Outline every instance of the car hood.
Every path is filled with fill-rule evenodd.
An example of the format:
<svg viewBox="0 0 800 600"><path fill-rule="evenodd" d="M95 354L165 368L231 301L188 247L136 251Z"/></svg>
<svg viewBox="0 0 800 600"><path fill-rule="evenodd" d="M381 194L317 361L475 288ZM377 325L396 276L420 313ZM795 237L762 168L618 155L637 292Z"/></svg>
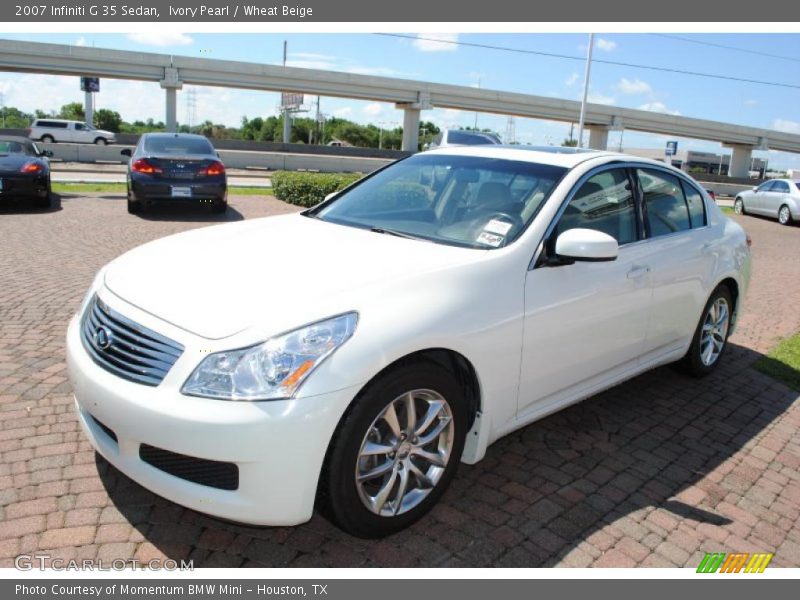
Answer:
<svg viewBox="0 0 800 600"><path fill-rule="evenodd" d="M486 252L397 237L330 223L295 214L200 229L167 237L141 246L119 257L107 267L104 281L107 288L125 301L180 328L209 339L221 339L251 328L269 335L349 310L359 310L365 287L394 285L429 272L476 260Z"/></svg>

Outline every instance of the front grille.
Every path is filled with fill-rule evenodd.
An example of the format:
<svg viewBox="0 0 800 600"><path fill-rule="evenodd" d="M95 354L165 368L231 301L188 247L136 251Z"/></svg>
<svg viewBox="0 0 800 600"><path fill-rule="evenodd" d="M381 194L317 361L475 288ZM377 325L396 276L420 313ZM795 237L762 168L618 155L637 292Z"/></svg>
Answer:
<svg viewBox="0 0 800 600"><path fill-rule="evenodd" d="M92 415L90 415L91 418L96 425L110 438L115 442L118 442L118 438L113 430L104 424Z"/></svg>
<svg viewBox="0 0 800 600"><path fill-rule="evenodd" d="M85 348L95 363L119 377L138 383L155 387L160 383L183 352L183 346L168 338L137 324L116 312L95 296L90 303L83 318L82 329L82 340Z"/></svg>
<svg viewBox="0 0 800 600"><path fill-rule="evenodd" d="M176 477L202 485L224 490L236 490L239 486L239 473L237 464L197 458L172 452L145 444L140 444L139 457L145 462L156 468Z"/></svg>

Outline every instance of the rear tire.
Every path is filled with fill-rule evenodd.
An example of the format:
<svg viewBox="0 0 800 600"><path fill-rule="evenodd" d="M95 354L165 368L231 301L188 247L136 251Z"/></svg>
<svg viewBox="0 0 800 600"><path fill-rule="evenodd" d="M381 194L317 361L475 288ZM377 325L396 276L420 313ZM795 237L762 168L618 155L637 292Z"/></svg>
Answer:
<svg viewBox="0 0 800 600"><path fill-rule="evenodd" d="M450 372L437 364L425 361L398 367L376 378L361 391L340 422L330 443L319 485L319 504L322 511L340 528L353 535L364 538L379 538L406 528L424 516L437 502L454 476L462 453L469 419L467 406L461 386ZM408 419L409 406L413 406L414 419Z"/></svg>
<svg viewBox="0 0 800 600"><path fill-rule="evenodd" d="M128 213L133 214L137 214L142 212L143 207L141 203L137 201L128 198L127 203L127 209Z"/></svg>
<svg viewBox="0 0 800 600"><path fill-rule="evenodd" d="M219 201L213 203L211 207L211 211L216 214L221 214L226 212L228 205L226 201Z"/></svg>
<svg viewBox="0 0 800 600"><path fill-rule="evenodd" d="M780 224L785 225L791 225L793 221L790 209L788 205L783 205L779 208L778 215L778 220Z"/></svg>
<svg viewBox="0 0 800 600"><path fill-rule="evenodd" d="M732 296L727 286L721 284L712 293L704 308L688 351L678 364L679 368L686 373L695 377L703 377L711 373L719 362L726 348L734 307Z"/></svg>
<svg viewBox="0 0 800 600"><path fill-rule="evenodd" d="M55 143L55 139L50 135L44 135L39 139L44 143Z"/></svg>

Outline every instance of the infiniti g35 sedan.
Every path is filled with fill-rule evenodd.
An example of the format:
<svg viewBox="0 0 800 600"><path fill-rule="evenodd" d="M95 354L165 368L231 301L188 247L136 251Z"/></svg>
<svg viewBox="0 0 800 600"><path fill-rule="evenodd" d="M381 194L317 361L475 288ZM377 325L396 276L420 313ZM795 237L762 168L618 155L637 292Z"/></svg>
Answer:
<svg viewBox="0 0 800 600"><path fill-rule="evenodd" d="M734 209L737 214L746 214L750 213L775 218L783 225L790 225L794 222L800 221L800 181L788 179L777 179L767 181L749 191L739 193L736 197L734 203Z"/></svg>
<svg viewBox="0 0 800 600"><path fill-rule="evenodd" d="M227 182L225 168L210 141L202 135L177 133L148 133L141 136L135 150L123 149L120 154L130 157L127 174L128 213L138 213L152 204L184 201L209 203L213 212L224 213L227 207Z"/></svg>
<svg viewBox="0 0 800 600"><path fill-rule="evenodd" d="M479 462L492 442L523 426L656 366L676 362L692 376L707 375L721 362L748 286L751 261L748 239L742 228L723 214L692 178L661 163L612 153L569 149L486 146L446 148L418 154L375 172L305 212L198 229L149 243L118 257L98 273L68 331L67 352L80 423L92 444L110 463L143 486L179 504L229 520L264 525L293 525L309 520L316 503L340 528L362 537L378 537L400 530L423 516L447 489L459 462Z"/></svg>

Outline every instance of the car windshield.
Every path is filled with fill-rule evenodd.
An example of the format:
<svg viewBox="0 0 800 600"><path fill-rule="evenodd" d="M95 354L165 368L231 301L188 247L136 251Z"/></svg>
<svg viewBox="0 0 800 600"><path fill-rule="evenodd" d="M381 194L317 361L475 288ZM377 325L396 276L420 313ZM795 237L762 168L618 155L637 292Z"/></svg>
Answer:
<svg viewBox="0 0 800 600"><path fill-rule="evenodd" d="M31 145L16 141L10 140L0 140L0 155L19 154L31 156L35 156L35 151Z"/></svg>
<svg viewBox="0 0 800 600"><path fill-rule="evenodd" d="M179 155L202 154L213 154L213 148L208 140L203 138L172 136L156 136L146 138L144 148L149 153Z"/></svg>
<svg viewBox="0 0 800 600"><path fill-rule="evenodd" d="M484 249L498 248L514 241L533 219L557 183L566 172L564 167L492 158L438 154L420 154L396 163L359 183L332 200L305 213L329 222L372 230L378 232L418 238L445 244Z"/></svg>

